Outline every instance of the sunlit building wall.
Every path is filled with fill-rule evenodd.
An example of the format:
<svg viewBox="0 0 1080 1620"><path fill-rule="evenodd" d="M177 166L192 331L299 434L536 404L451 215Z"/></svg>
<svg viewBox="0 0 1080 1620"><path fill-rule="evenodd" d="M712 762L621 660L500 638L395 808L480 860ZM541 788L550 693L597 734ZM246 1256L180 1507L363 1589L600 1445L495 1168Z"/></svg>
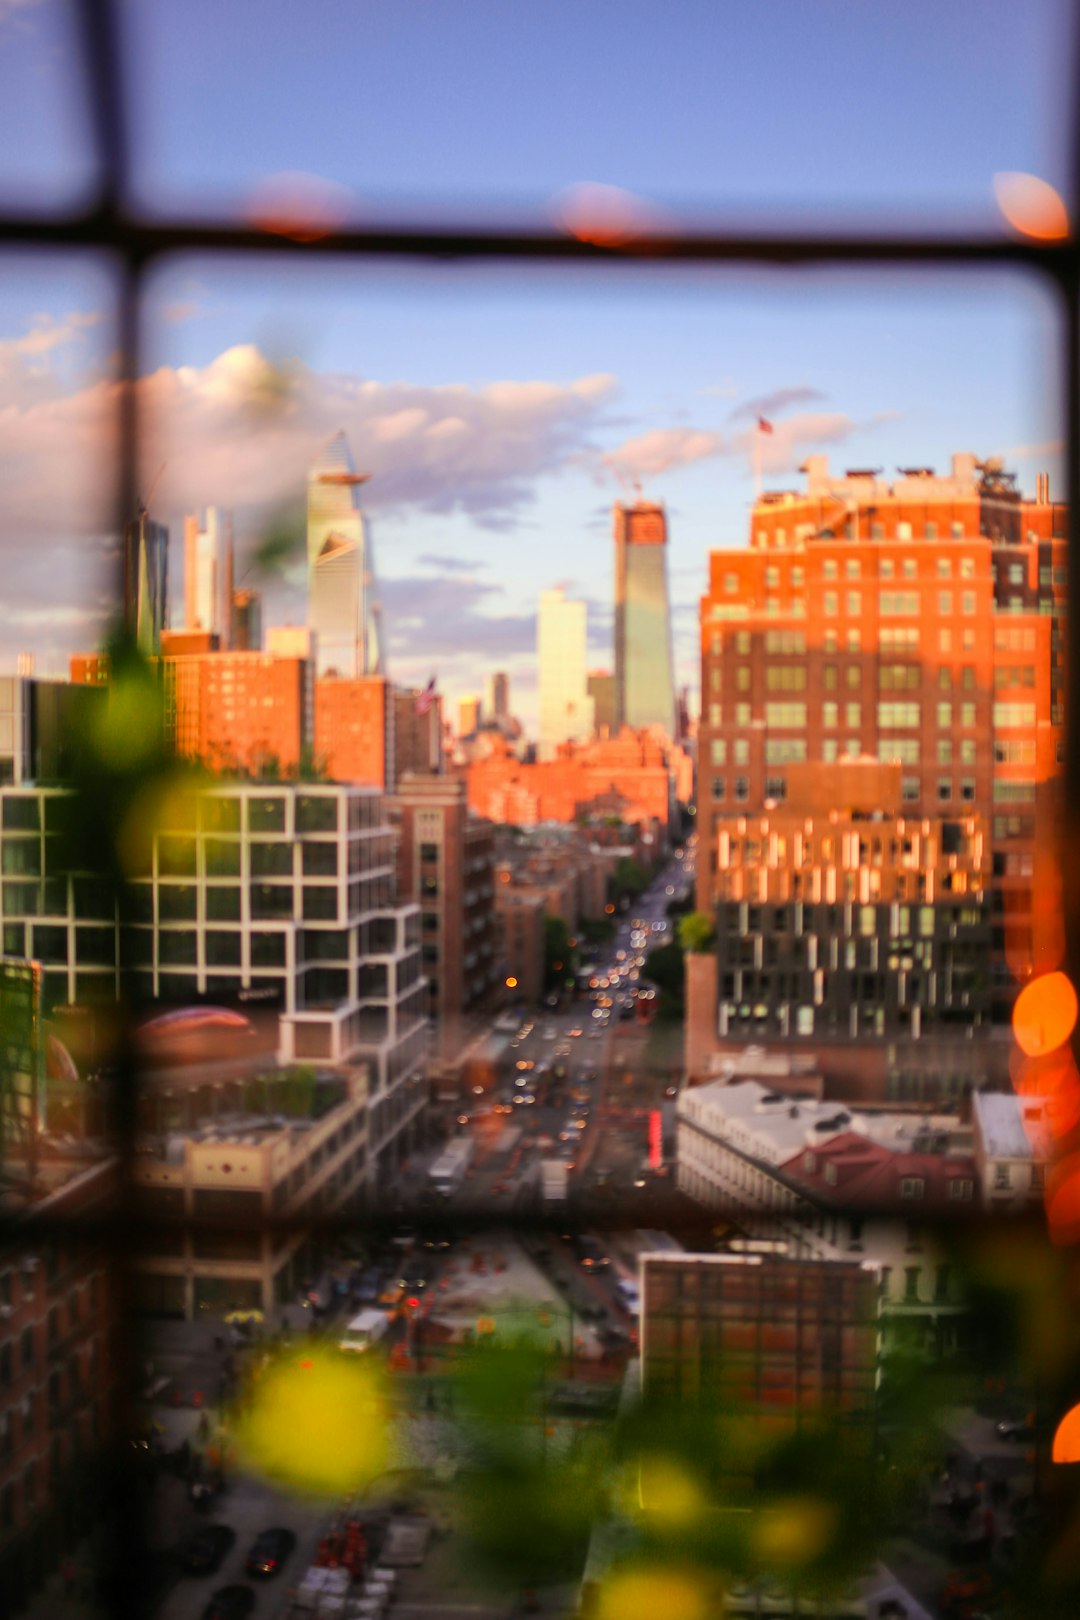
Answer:
<svg viewBox="0 0 1080 1620"><path fill-rule="evenodd" d="M356 472L344 433L336 435L309 470L307 508L308 603L309 623L317 638L318 675L333 673L348 679L384 672L384 656L371 533L359 505L358 488L369 476Z"/></svg>
<svg viewBox="0 0 1080 1620"><path fill-rule="evenodd" d="M561 743L585 741L592 735L594 720L593 701L588 695L586 661L587 631L587 610L585 602L568 599L563 587L541 592L538 612L537 635L539 679L539 741L538 756L541 761L553 759Z"/></svg>
<svg viewBox="0 0 1080 1620"><path fill-rule="evenodd" d="M672 740L677 734L667 572L667 515L662 505L639 501L631 506L615 505L613 515L615 554L615 609L614 616L615 670L614 725L636 728L659 725Z"/></svg>
<svg viewBox="0 0 1080 1620"><path fill-rule="evenodd" d="M719 821L733 811L755 813L771 801L790 803L789 767L805 762L827 767L859 755L900 764L903 809L916 816L982 816L991 834L997 1017L1006 1012L1014 982L1040 963L1031 902L1035 860L1055 848L1059 767L1063 753L1065 508L1052 502L1042 477L1034 500L1023 497L1002 465L957 454L948 475L921 468L902 469L891 482L867 471L832 477L821 455L807 461L805 490L768 492L754 507L748 548L711 553L708 588L701 602L702 690L698 771L698 906L708 911L716 901Z"/></svg>
<svg viewBox="0 0 1080 1620"><path fill-rule="evenodd" d="M186 629L208 631L218 636L222 648L231 644L233 583L233 549L231 516L216 507L209 507L203 520L197 515L186 515L184 522L184 623Z"/></svg>

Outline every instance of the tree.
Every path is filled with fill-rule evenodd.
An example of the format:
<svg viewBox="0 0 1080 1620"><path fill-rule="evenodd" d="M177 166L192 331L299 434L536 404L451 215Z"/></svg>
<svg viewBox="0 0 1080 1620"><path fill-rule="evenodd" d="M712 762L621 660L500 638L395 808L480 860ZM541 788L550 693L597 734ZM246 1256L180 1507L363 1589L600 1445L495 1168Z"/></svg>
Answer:
<svg viewBox="0 0 1080 1620"><path fill-rule="evenodd" d="M672 942L653 949L647 956L643 971L644 976L657 986L667 1000L674 1004L682 1005L684 995L685 971L683 951L678 944Z"/></svg>
<svg viewBox="0 0 1080 1620"><path fill-rule="evenodd" d="M678 926L679 943L683 951L693 954L708 954L715 943L715 927L713 919L708 913L697 911L690 913L681 919Z"/></svg>
<svg viewBox="0 0 1080 1620"><path fill-rule="evenodd" d="M570 933L562 918L545 914L544 918L545 988L551 990L562 986L566 979L572 976L575 968L575 954L570 944Z"/></svg>
<svg viewBox="0 0 1080 1620"><path fill-rule="evenodd" d="M644 867L632 857L624 856L616 864L612 878L612 885L616 896L623 894L635 897L644 891L648 884L649 876Z"/></svg>

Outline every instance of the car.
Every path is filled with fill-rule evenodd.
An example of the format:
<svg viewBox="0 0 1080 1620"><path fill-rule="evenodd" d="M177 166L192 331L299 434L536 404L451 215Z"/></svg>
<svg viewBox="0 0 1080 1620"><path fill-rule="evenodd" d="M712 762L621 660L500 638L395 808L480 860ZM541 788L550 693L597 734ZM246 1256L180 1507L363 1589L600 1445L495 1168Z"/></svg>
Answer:
<svg viewBox="0 0 1080 1620"><path fill-rule="evenodd" d="M578 1038L583 1034L583 1030L580 1028L574 1028L569 1031L570 1038Z"/></svg>
<svg viewBox="0 0 1080 1620"><path fill-rule="evenodd" d="M214 1574L236 1542L236 1531L224 1524L216 1523L203 1526L187 1538L180 1551L180 1564L185 1573L195 1575Z"/></svg>
<svg viewBox="0 0 1080 1620"><path fill-rule="evenodd" d="M252 1587L239 1583L235 1583L222 1587L215 1591L203 1611L202 1620L245 1620L246 1616L250 1615L255 1605L256 1595Z"/></svg>
<svg viewBox="0 0 1080 1620"><path fill-rule="evenodd" d="M1018 1442L1033 1439L1035 1434L1035 1428L1030 1416L1002 1419L995 1422L995 1433L999 1439Z"/></svg>
<svg viewBox="0 0 1080 1620"><path fill-rule="evenodd" d="M296 1535L289 1529L282 1527L272 1527L259 1533L245 1560L245 1570L250 1576L269 1577L276 1575L295 1547Z"/></svg>

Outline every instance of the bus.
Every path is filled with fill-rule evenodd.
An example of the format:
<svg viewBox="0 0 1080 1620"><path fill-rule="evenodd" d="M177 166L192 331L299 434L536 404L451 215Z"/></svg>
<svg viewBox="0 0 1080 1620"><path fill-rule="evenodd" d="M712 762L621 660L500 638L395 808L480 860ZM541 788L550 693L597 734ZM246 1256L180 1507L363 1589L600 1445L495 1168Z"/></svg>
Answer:
<svg viewBox="0 0 1080 1620"><path fill-rule="evenodd" d="M465 1179L473 1157L474 1143L470 1138L457 1138L448 1145L433 1163L429 1171L429 1183L434 1191L445 1198L452 1197L459 1189Z"/></svg>

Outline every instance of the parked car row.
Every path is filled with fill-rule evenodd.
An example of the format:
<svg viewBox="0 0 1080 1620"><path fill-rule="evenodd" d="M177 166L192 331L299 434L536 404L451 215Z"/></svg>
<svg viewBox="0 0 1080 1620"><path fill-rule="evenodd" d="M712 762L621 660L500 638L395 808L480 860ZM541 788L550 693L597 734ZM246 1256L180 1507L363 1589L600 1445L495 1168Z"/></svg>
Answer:
<svg viewBox="0 0 1080 1620"><path fill-rule="evenodd" d="M180 1548L179 1561L182 1572L194 1576L203 1576L217 1572L232 1551L237 1539L235 1530L221 1522L199 1527ZM278 1526L261 1531L250 1547L244 1562L244 1572L249 1579L268 1579L278 1574L295 1548L297 1537L291 1529ZM203 1620L245 1620L255 1606L255 1590L250 1586L239 1581L217 1588L203 1610Z"/></svg>

